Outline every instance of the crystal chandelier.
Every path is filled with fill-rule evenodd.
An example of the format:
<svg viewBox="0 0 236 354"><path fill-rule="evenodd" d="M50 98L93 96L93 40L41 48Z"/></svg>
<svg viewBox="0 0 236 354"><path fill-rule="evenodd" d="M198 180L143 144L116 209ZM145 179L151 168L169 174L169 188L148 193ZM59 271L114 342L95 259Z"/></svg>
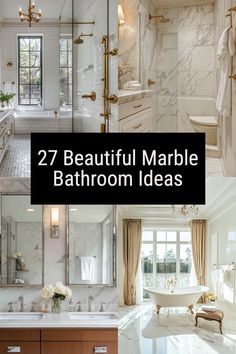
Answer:
<svg viewBox="0 0 236 354"><path fill-rule="evenodd" d="M39 22L40 18L41 18L42 14L41 10L39 8L38 12L35 12L35 2L31 3L31 0L29 0L28 13L24 13L20 7L19 11L20 21L22 22L26 21L29 23L29 27L33 26L32 25L32 22Z"/></svg>
<svg viewBox="0 0 236 354"><path fill-rule="evenodd" d="M172 213L178 222L184 223L188 223L198 216L198 207L195 205L179 205L181 206L172 205Z"/></svg>

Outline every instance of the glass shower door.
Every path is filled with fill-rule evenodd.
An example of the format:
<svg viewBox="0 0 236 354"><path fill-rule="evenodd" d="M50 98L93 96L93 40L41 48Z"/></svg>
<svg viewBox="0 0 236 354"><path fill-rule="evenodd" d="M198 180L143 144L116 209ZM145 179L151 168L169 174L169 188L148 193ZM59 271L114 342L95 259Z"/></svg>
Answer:
<svg viewBox="0 0 236 354"><path fill-rule="evenodd" d="M117 93L117 51L115 50L117 46L117 0L74 0L73 9L73 132L107 132L117 130L117 101L116 97Z"/></svg>

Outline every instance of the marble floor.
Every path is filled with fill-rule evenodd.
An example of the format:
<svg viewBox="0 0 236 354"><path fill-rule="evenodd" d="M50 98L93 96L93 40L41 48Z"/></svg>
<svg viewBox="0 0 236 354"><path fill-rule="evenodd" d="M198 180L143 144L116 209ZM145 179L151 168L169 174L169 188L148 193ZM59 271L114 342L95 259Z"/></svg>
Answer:
<svg viewBox="0 0 236 354"><path fill-rule="evenodd" d="M138 311L134 311L134 315L129 314L129 319L126 323L122 318L119 333L119 354L211 354L236 354L236 318L231 317L230 313L225 316L224 322L223 335L220 334L218 323L201 320L199 323L199 327L195 327L194 315L192 315L184 309L172 309L168 310L162 309L161 315L157 316L153 311L153 306L149 304L147 305L139 306ZM231 328L235 328L234 332Z"/></svg>
<svg viewBox="0 0 236 354"><path fill-rule="evenodd" d="M4 157L0 166L0 177L30 177L30 135L15 135Z"/></svg>

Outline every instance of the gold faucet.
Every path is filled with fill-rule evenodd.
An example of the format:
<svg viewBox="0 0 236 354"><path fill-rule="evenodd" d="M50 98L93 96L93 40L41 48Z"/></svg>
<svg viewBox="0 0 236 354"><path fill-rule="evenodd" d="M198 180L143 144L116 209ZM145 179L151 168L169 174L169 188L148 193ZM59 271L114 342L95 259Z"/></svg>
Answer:
<svg viewBox="0 0 236 354"><path fill-rule="evenodd" d="M149 87L156 84L156 82L150 79L148 79L148 85Z"/></svg>

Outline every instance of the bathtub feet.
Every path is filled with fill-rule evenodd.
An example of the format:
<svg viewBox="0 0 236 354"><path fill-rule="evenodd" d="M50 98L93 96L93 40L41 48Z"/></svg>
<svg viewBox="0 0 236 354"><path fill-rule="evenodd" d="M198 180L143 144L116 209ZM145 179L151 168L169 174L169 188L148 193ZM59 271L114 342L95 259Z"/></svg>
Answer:
<svg viewBox="0 0 236 354"><path fill-rule="evenodd" d="M161 307L160 305L156 305L157 315L159 314Z"/></svg>
<svg viewBox="0 0 236 354"><path fill-rule="evenodd" d="M193 305L189 305L191 306L188 306L189 310L190 310L191 314L194 314L193 307Z"/></svg>

